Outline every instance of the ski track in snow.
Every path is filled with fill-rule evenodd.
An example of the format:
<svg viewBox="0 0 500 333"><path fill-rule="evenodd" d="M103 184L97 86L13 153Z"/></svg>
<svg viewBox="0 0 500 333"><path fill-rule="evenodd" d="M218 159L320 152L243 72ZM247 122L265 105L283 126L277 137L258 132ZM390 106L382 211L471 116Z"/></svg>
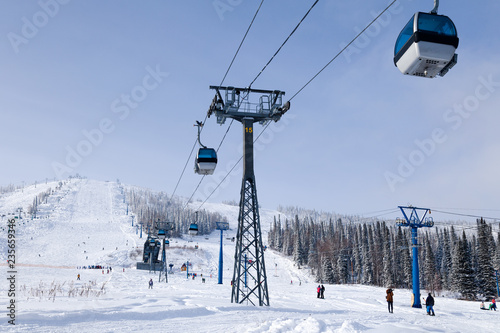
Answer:
<svg viewBox="0 0 500 333"><path fill-rule="evenodd" d="M227 239L236 235L238 207L207 202L203 208L227 216L231 228L223 237L224 270L223 285L217 284L220 232L215 230L212 235L172 239L167 254L167 262L174 264L174 273L168 276L168 283L158 281L158 275L134 269L137 258L131 258L137 248L142 249L145 238L140 239L128 216L119 183L71 179L39 206L39 219L18 221L16 228L17 279L16 294L16 326L9 325L6 315L0 325L0 331L27 332L135 332L149 330L164 332L292 332L309 333L332 332L338 333L371 332L497 332L500 312L479 311L479 304L436 296L435 317L425 316L425 309L414 309L409 306L411 290L395 290L394 314L388 314L384 288L355 285L326 285L325 299L316 299L316 284L308 269L297 269L290 259L268 249L265 254L270 301L270 307L257 307L247 304L234 304L230 302L234 249L234 243ZM37 194L57 186L59 182L51 182L8 194L0 198L0 206L3 212L14 212L19 207L27 207ZM105 293L99 296L68 297L68 290L91 285L96 293L104 286ZM267 233L277 211L260 209L263 240L267 244ZM180 267L187 259L192 263L191 272L202 274L206 281L187 279L185 272L180 272ZM60 287L62 291L54 298L47 295L30 295L28 291L49 290L51 285ZM4 307L10 301L7 297L7 283L0 283L0 302ZM113 267L112 271L80 269L75 267L96 264ZM2 263L6 262L6 233L4 229L0 237ZM153 289L146 288L150 277L155 281ZM2 269L7 276L7 267L4 263ZM81 280L76 280L77 274L81 274Z"/></svg>

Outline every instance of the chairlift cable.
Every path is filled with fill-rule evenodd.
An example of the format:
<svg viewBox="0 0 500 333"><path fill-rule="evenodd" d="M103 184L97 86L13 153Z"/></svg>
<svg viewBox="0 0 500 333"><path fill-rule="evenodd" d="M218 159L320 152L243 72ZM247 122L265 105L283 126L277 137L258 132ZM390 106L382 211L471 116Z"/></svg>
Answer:
<svg viewBox="0 0 500 333"><path fill-rule="evenodd" d="M445 214L461 216L477 218L480 218L494 220L500 220L500 218L495 217L491 217L481 216L469 214L455 213L449 212L433 209L431 209L431 211L437 212Z"/></svg>

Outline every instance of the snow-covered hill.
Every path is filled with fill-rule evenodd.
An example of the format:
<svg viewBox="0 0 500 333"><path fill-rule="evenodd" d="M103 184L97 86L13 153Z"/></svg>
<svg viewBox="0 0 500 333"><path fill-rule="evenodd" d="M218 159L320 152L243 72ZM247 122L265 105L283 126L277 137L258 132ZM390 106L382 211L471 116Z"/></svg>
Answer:
<svg viewBox="0 0 500 333"><path fill-rule="evenodd" d="M2 278L0 300L5 314L10 300L15 299L15 326L8 324L9 317L4 315L0 327L0 331L41 332L126 332L147 331L170 332L453 332L495 332L498 328L500 312L478 310L480 304L436 297L436 317L427 317L423 309L410 308L410 290L396 290L393 315L386 310L385 293L382 288L353 285L326 285L325 299L316 299L316 284L307 269L298 270L289 259L268 249L265 254L271 307L232 304L230 301L234 246L230 239L236 235L238 207L212 203L205 204L203 208L227 216L231 229L224 236L224 277L222 285L217 284L217 276L220 235L218 231L210 235L172 239L167 254L167 260L174 265L174 273L168 276L168 283L158 281L158 275L134 269L145 239L141 238L127 213L120 184L82 179L71 179L59 187L57 183L38 184L0 197L1 215L15 212L18 207L25 207L32 203L33 197L50 189L54 191L40 207L36 219L17 220L15 227L16 253L15 277L15 298L8 295L10 287L9 280ZM9 278L11 269L7 265L7 216L3 216L0 240L3 276ZM261 219L264 243L271 222L278 212L261 209ZM188 279L185 272L180 271L180 266L188 260L192 263L191 270L206 278ZM77 267L101 264L105 269L82 269ZM153 289L148 289L148 282L151 277L155 283Z"/></svg>

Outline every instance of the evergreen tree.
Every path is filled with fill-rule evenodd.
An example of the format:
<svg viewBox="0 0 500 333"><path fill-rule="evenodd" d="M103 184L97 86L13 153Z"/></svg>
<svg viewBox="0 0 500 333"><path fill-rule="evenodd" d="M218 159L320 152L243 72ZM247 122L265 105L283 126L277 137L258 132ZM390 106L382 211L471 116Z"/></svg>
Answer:
<svg viewBox="0 0 500 333"><path fill-rule="evenodd" d="M494 296L496 293L495 274L493 264L493 260L492 256L494 247L490 240L492 240L491 227L487 224L485 220L481 218L477 222L478 227L477 250L477 279L478 292L486 296Z"/></svg>
<svg viewBox="0 0 500 333"><path fill-rule="evenodd" d="M369 234L368 228L365 223L363 226L363 231L361 243L362 249L362 269L361 284L372 284L373 282L372 255L371 257L369 237L370 233Z"/></svg>
<svg viewBox="0 0 500 333"><path fill-rule="evenodd" d="M354 277L353 278L355 282L359 283L362 272L362 259L360 247L361 244L360 239L360 234L361 228L362 227L358 226L355 231L354 237L353 252L352 265L353 263L353 273Z"/></svg>
<svg viewBox="0 0 500 333"><path fill-rule="evenodd" d="M293 250L293 258L294 262L298 265L299 270L304 263L305 265L306 259L306 255L303 248L301 238L301 232L299 223L298 216L296 216L296 219L293 232L293 235L295 239Z"/></svg>
<svg viewBox="0 0 500 333"><path fill-rule="evenodd" d="M394 282L393 280L392 269L392 265L393 259L391 253L394 251L391 251L390 242L390 234L388 229L386 229L385 232L385 238L384 236L385 241L383 245L383 280L382 285L388 287L393 286Z"/></svg>
<svg viewBox="0 0 500 333"><path fill-rule="evenodd" d="M412 279L412 266L411 245L411 240L410 240L408 235L409 233L405 231L406 237L406 246L403 247L402 252L403 267L404 271L403 281L404 285L406 288L411 289L412 287L413 280Z"/></svg>
<svg viewBox="0 0 500 333"><path fill-rule="evenodd" d="M464 230L462 238L458 240L453 253L452 264L453 262L452 268L453 275L452 284L453 290L461 293L464 298L471 300L475 299L474 273L471 266L471 253Z"/></svg>
<svg viewBox="0 0 500 333"><path fill-rule="evenodd" d="M450 242L450 237L447 229L445 228L443 231L442 244L443 252L441 268L441 280L442 284L445 289L450 290L451 288L451 283L450 279L451 279L450 275L452 270L452 256Z"/></svg>
<svg viewBox="0 0 500 333"><path fill-rule="evenodd" d="M495 258L494 265L495 270L499 271L500 269L500 230L497 235L497 239L495 248L496 248Z"/></svg>
<svg viewBox="0 0 500 333"><path fill-rule="evenodd" d="M337 268L338 283L341 284L346 284L348 281L348 268L347 259L340 256L338 257L336 268Z"/></svg>
<svg viewBox="0 0 500 333"><path fill-rule="evenodd" d="M334 284L335 280L333 268L331 260L328 256L324 255L322 258L322 263L323 277L322 281L329 284Z"/></svg>
<svg viewBox="0 0 500 333"><path fill-rule="evenodd" d="M436 273L435 258L433 253L428 235L426 235L425 240L426 256L424 262L424 274L426 278L424 286L425 285L427 290L432 290L433 292L437 289L439 289L436 279Z"/></svg>

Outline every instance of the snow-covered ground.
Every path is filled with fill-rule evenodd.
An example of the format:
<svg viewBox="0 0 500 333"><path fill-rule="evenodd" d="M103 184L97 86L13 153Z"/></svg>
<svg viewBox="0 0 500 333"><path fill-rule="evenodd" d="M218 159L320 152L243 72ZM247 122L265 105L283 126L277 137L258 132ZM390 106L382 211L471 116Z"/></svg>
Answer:
<svg viewBox="0 0 500 333"><path fill-rule="evenodd" d="M384 288L355 285L326 285L325 299L316 299L316 284L307 269L298 270L288 259L268 249L265 254L270 301L269 307L230 303L234 245L229 239L236 235L238 207L219 204L206 204L203 208L226 215L232 228L224 236L224 276L222 285L217 284L217 275L220 235L218 231L207 237L201 236L172 239L167 254L167 260L174 265L174 273L168 276L168 283L157 281L159 275L135 269L137 249L141 249L146 238L140 239L126 210L119 183L73 179L52 194L47 203L39 207L40 219L16 222L16 326L10 325L7 307L12 297L8 297L7 236L4 216L0 241L3 277L0 286L0 302L4 313L0 326L0 331L39 332L129 332L144 331L167 332L449 332L498 332L500 312L481 311L478 303L462 301L436 296L435 317L426 316L425 310L410 307L411 290L395 290L394 314L388 314ZM57 182L31 187L0 197L2 214L30 204L36 194L56 187ZM269 226L277 212L261 209L261 219L264 243ZM191 270L206 278L189 279L179 267L188 260L192 263ZM107 269L77 269L84 265L112 266L110 273ZM150 277L155 281L153 289L147 289Z"/></svg>

